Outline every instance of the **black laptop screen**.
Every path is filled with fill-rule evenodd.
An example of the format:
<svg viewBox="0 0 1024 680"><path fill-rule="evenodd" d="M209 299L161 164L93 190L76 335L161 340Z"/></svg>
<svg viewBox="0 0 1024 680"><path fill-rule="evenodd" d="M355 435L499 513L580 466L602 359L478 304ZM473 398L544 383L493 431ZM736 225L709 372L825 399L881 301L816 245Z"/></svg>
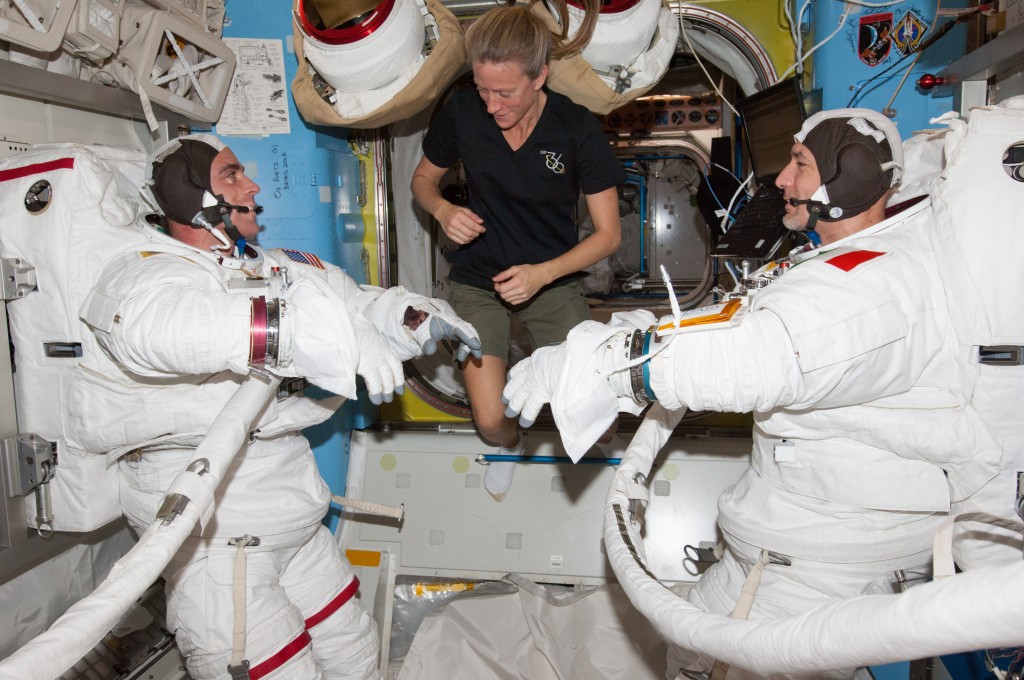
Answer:
<svg viewBox="0 0 1024 680"><path fill-rule="evenodd" d="M799 131L806 116L803 98L798 78L789 78L739 101L738 105L746 132L752 170L761 182L776 175L789 163L794 135Z"/></svg>

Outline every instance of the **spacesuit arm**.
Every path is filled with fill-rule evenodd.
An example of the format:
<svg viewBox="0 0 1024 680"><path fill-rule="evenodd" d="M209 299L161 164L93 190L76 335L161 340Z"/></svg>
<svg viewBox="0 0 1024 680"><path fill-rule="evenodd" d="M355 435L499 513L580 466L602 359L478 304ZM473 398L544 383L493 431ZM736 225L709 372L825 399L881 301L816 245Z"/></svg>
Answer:
<svg viewBox="0 0 1024 680"><path fill-rule="evenodd" d="M481 345L478 335L471 325L459 318L447 302L410 292L400 285L385 289L375 286L358 284L341 269L333 265L326 265L324 272L330 284L345 300L352 316L361 315L368 319L402 361L435 353L439 341L450 340L457 343L456 358L463 361L469 354L480 357Z"/></svg>
<svg viewBox="0 0 1024 680"><path fill-rule="evenodd" d="M114 260L106 269L80 310L80 316L95 332L100 345L127 370L138 375L157 378L184 375L203 375L227 370L244 375L249 370L251 305L249 297L229 294L206 272L180 257L167 254L144 255L129 253Z"/></svg>
<svg viewBox="0 0 1024 680"><path fill-rule="evenodd" d="M289 268L289 277L298 282L307 277L325 283L343 300L353 318L363 317L370 322L392 351L403 361L435 352L440 341L451 340L457 343L456 358L463 361L469 354L481 356L481 345L478 335L473 327L458 317L447 302L410 292L400 285L386 289L375 286L358 284L340 268L332 264L319 262L316 266L296 263L281 255L281 251L268 251L268 256L281 266Z"/></svg>
<svg viewBox="0 0 1024 680"><path fill-rule="evenodd" d="M520 414L523 426L530 426L541 406L548 401L568 454L576 461L612 422L617 411L637 414L645 402L657 399L669 410L687 408L736 412L767 409L793 401L802 389L802 378L787 330L775 314L767 312L749 315L739 327L699 331L677 335L638 371L627 368L633 359L636 332L643 339L644 331L585 321L571 331L565 344L540 349L513 368L503 394L509 418ZM636 377L645 372L649 378L638 384Z"/></svg>
<svg viewBox="0 0 1024 680"><path fill-rule="evenodd" d="M686 408L727 412L765 411L794 402L804 389L803 378L789 334L779 317L766 310L748 314L741 324L732 328L682 334L674 338L665 350L650 361L650 385L658 400L668 409Z"/></svg>
<svg viewBox="0 0 1024 680"><path fill-rule="evenodd" d="M784 280L760 293L753 310L738 327L707 333L683 334L651 363L651 385L663 405L672 409L681 403L695 409L737 412L755 411L764 412L779 408L798 410L846 407L905 392L913 386L942 340L941 336L931 337L923 324L916 337L905 312L890 301L873 301L857 289L834 290L830 300L816 300L810 296L776 295L788 281Z"/></svg>
<svg viewBox="0 0 1024 680"><path fill-rule="evenodd" d="M355 323L343 301L321 280L301 280L282 292L278 287L258 285L229 288L219 277L189 257L167 253L127 253L110 264L86 300L80 313L83 320L95 330L99 344L125 369L137 375L156 378L213 374L227 370L244 375L254 367L284 376L299 376L331 392L350 398L356 396L355 375L365 370L369 373L368 383L384 372L389 376L381 388L390 391L401 379L398 361L385 362L387 371L380 370L373 351L362 352L359 329L369 322ZM393 377L397 365L399 377Z"/></svg>

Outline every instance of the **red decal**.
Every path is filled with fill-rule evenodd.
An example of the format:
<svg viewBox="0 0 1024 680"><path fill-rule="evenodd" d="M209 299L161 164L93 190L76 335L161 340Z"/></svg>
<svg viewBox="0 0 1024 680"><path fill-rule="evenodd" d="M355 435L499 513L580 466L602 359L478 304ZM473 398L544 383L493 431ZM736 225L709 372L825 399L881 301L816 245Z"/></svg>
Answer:
<svg viewBox="0 0 1024 680"><path fill-rule="evenodd" d="M65 158L57 160L34 164L12 169L0 171L0 182L17 179L36 174L40 174L59 169L73 169L74 163L74 158Z"/></svg>
<svg viewBox="0 0 1024 680"><path fill-rule="evenodd" d="M278 669L288 661L295 656L307 646L311 644L311 638L308 632L303 631L299 636L269 658L253 667L249 669L249 680L258 680Z"/></svg>
<svg viewBox="0 0 1024 680"><path fill-rule="evenodd" d="M861 264L877 257L884 255L886 253L864 250L857 250L843 253L826 260L826 263L830 264L844 271L849 272Z"/></svg>

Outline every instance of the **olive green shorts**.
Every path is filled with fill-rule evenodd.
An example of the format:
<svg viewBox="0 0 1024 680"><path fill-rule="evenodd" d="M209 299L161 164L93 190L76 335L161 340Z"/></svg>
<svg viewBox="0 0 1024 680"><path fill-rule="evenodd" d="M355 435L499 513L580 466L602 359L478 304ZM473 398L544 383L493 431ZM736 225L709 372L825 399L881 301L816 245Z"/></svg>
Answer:
<svg viewBox="0 0 1024 680"><path fill-rule="evenodd" d="M546 289L527 302L520 305L511 305L505 302L494 292L451 281L451 305L460 317L474 326L481 338L483 354L495 356L507 362L509 355L509 334L513 315L525 326L532 349L563 342L571 329L580 323L591 318L588 306L576 282Z"/></svg>

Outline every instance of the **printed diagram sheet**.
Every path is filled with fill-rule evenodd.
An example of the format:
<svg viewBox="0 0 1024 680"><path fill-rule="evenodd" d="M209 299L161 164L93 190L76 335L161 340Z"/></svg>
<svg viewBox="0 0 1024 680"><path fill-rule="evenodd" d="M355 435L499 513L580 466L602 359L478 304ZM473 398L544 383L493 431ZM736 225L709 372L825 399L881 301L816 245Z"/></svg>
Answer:
<svg viewBox="0 0 1024 680"><path fill-rule="evenodd" d="M237 39L225 38L224 42L236 55L237 65L221 116L216 127L216 133L224 135L262 135L290 133L290 125L288 101L288 83L285 76L282 40L276 39Z"/></svg>

